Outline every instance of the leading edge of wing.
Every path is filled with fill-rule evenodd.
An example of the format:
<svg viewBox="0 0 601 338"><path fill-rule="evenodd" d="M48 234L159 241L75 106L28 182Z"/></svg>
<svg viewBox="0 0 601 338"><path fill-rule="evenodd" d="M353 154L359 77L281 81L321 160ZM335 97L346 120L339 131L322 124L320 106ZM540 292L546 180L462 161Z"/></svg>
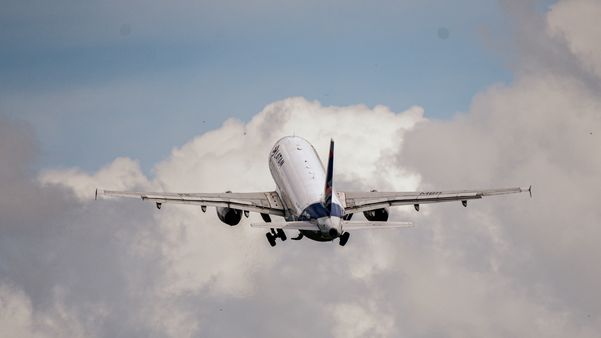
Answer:
<svg viewBox="0 0 601 338"><path fill-rule="evenodd" d="M100 196L140 198L146 201L150 201L160 203L171 203L188 204L204 206L223 207L231 208L269 214L280 216L284 216L284 212L282 204L276 192L227 193L174 193L152 192L117 191L97 189L95 195L96 200Z"/></svg>
<svg viewBox="0 0 601 338"><path fill-rule="evenodd" d="M532 186L525 188L517 187L513 188L470 190L442 191L389 192L339 192L340 196L345 202L345 210L353 213L385 207L403 205L434 203L453 201L460 201L476 199L481 199L481 197L529 192L532 196Z"/></svg>

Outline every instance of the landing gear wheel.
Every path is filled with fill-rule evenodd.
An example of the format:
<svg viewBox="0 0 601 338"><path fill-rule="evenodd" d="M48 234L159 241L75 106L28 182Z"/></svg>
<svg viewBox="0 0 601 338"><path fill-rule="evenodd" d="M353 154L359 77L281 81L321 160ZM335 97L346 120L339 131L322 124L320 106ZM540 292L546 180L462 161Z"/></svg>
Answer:
<svg viewBox="0 0 601 338"><path fill-rule="evenodd" d="M278 229L276 230L277 234L277 238L278 237L283 241L284 241L288 238L287 237L285 233L282 229Z"/></svg>
<svg viewBox="0 0 601 338"><path fill-rule="evenodd" d="M350 233L346 232L340 236L339 243L340 246L345 246L350 236Z"/></svg>
<svg viewBox="0 0 601 338"><path fill-rule="evenodd" d="M272 248L273 247L276 245L276 238L270 233L266 233L266 236L268 241Z"/></svg>

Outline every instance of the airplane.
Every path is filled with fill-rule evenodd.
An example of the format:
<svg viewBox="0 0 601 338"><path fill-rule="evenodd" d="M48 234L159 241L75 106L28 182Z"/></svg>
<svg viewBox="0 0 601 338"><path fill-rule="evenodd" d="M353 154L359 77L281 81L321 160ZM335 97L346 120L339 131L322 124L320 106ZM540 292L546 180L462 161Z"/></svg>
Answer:
<svg viewBox="0 0 601 338"><path fill-rule="evenodd" d="M222 193L178 193L117 191L96 189L95 200L100 196L134 197L153 202L159 210L164 203L181 203L201 206L202 212L206 212L207 206L216 207L217 216L223 223L234 226L239 224L243 215L248 218L251 211L259 213L264 221L252 223L252 227L269 229L265 236L273 248L278 238L283 241L287 240L286 230L297 230L299 235L291 240L299 240L305 237L315 241L328 242L339 238L339 246L345 246L353 230L411 227L414 223L406 221L388 221L390 206L411 205L419 212L421 204L455 201L460 201L465 208L468 200L479 199L489 196L529 192L532 198L532 187L476 190L440 191L383 192L374 190L367 192L336 192L334 188L333 174L334 156L334 140L330 142L329 156L326 170L314 147L306 140L297 136L286 136L277 141L269 153L269 168L276 187L275 191L237 193L229 191ZM362 212L367 221L351 221L352 215ZM271 215L284 217L284 221L272 222Z"/></svg>

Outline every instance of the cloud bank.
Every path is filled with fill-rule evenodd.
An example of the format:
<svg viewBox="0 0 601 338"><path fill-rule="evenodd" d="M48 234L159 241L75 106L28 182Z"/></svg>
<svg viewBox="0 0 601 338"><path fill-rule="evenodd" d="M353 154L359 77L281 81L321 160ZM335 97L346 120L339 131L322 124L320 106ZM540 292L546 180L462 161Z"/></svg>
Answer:
<svg viewBox="0 0 601 338"><path fill-rule="evenodd" d="M469 111L447 121L427 120L418 106L396 114L383 106L328 107L297 97L272 103L247 123L229 119L222 127L199 136L172 151L171 156L155 166L153 177L146 177L134 160L120 157L93 174L76 169L50 170L37 174L28 170L36 155L34 136L28 127L14 120L0 119L0 180L3 191L0 198L0 326L14 337L263 336L481 337L532 336L559 337L596 337L601 329L601 302L595 289L601 282L599 231L601 170L601 102L594 88L601 83L595 37L579 20L600 9L594 1L558 2L524 38L538 41L528 57L567 59L570 67L560 68L557 63L541 61L537 67L517 68L513 84L493 86L477 94ZM274 187L267 170L267 154L275 139L293 133L306 137L323 157L330 137L337 141L337 188L393 190L473 188L535 184L535 199L519 196L472 202L467 210L458 203L425 207L419 214L408 208L395 208L393 218L414 220L419 226L412 230L353 233L347 247L304 241L283 243L272 249L267 245L263 233L244 224L231 228L219 222L213 209L204 214L196 207L167 205L159 212L151 204L127 200L92 201L94 187L175 191L270 190ZM593 19L588 22L591 31L601 28Z"/></svg>

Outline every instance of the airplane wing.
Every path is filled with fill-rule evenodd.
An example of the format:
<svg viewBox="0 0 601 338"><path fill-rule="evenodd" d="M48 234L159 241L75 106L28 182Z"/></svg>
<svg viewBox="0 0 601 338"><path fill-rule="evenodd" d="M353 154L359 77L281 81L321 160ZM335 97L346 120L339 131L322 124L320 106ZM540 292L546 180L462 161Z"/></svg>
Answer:
<svg viewBox="0 0 601 338"><path fill-rule="evenodd" d="M404 205L413 205L418 210L420 204L445 202L454 201L460 201L467 207L467 200L478 199L489 196L529 192L532 197L532 185L528 188L513 188L478 190L439 191L423 192L379 192L375 191L369 192L339 192L338 196L340 200L344 205L345 213L355 213L393 206Z"/></svg>
<svg viewBox="0 0 601 338"><path fill-rule="evenodd" d="M139 192L119 191L103 190L97 189L95 196L96 200L100 196L131 197L153 202L155 202L159 209L162 203L172 203L189 204L202 206L225 207L236 209L280 216L284 216L285 212L279 196L275 191L269 192L233 193L175 193L153 192Z"/></svg>

